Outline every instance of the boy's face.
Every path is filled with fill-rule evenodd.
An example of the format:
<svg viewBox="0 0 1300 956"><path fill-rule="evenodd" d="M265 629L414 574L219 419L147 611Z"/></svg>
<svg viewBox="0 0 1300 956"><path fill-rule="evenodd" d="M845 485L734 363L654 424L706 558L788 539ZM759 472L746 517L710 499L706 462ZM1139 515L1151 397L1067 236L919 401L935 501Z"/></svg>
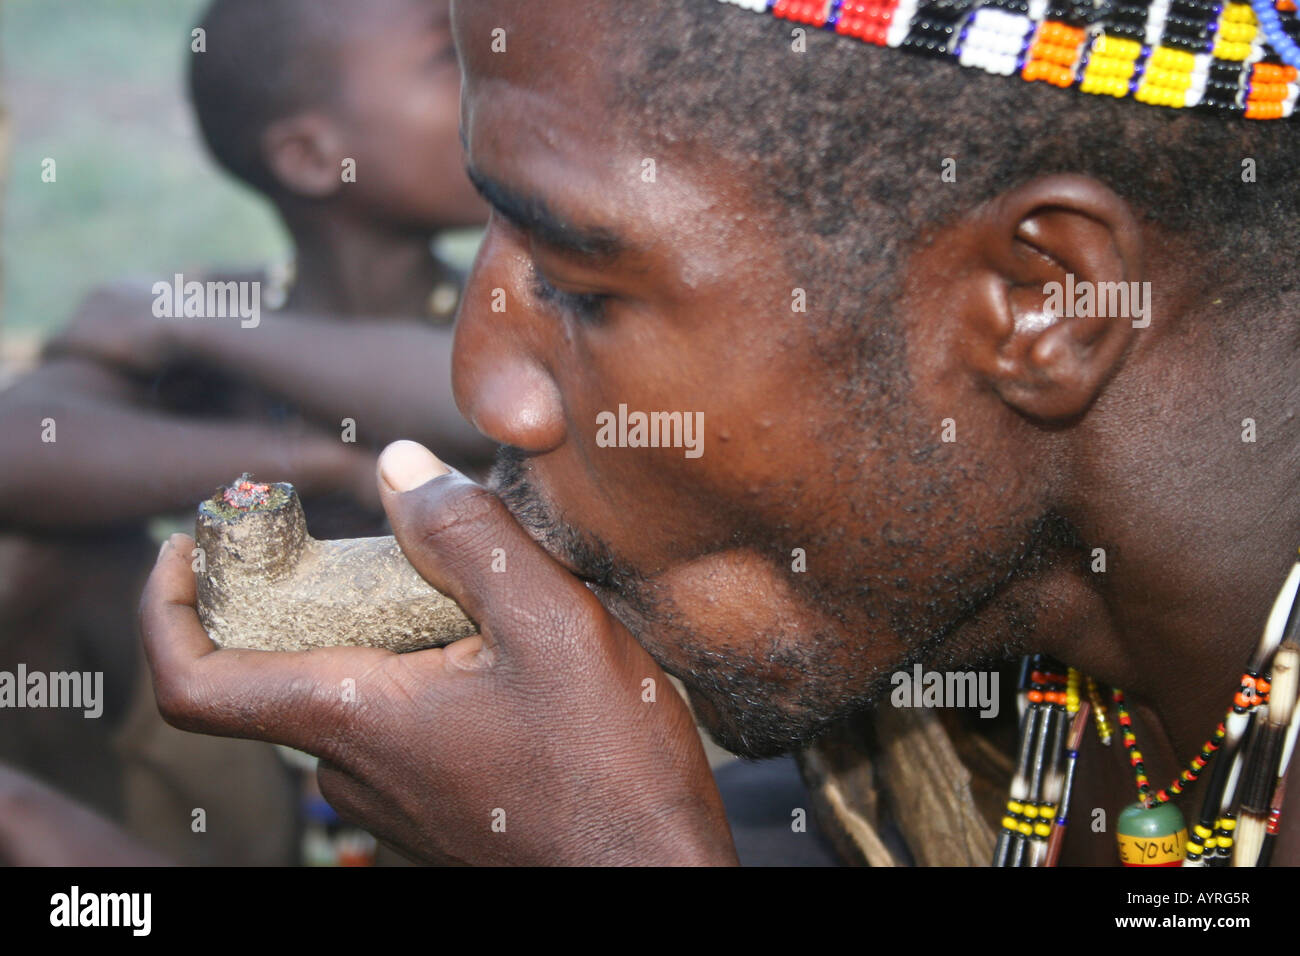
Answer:
<svg viewBox="0 0 1300 956"><path fill-rule="evenodd" d="M347 187L369 212L418 231L479 225L486 219L487 209L464 175L464 162L458 134L460 73L450 27L449 0L366 0L338 51L341 80L336 115L345 138L346 155L356 160L356 182Z"/></svg>
<svg viewBox="0 0 1300 956"><path fill-rule="evenodd" d="M1003 582L1026 551L1027 514L1017 457L967 443L957 466L938 438L939 422L963 407L978 436L981 415L933 343L906 341L890 351L890 380L861 382L861 357L892 338L907 338L923 304L905 274L858 296L859 311L847 332L830 332L815 303L803 312L792 307L803 282L781 254L801 222L782 221L757 202L745 169L719 159L702 132L663 146L649 141L642 120L610 109L610 46L590 5L562 0L525 4L473 0L454 4L454 19L465 70L464 126L472 171L495 208L462 304L453 359L458 406L486 435L521 452L503 460L494 477L502 498L557 559L582 576L663 666L687 683L705 721L733 751L772 753L886 688L889 673L940 635L950 649L983 639L960 628L971 607ZM703 423L700 455L685 447L639 447L623 413L677 413ZM490 49L496 29L505 30L508 53Z"/></svg>

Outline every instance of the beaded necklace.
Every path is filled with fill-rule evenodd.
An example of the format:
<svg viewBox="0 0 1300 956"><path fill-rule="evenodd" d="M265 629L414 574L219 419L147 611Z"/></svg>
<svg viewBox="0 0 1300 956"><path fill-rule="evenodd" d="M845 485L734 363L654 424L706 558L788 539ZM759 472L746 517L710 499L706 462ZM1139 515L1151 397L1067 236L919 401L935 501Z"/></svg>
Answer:
<svg viewBox="0 0 1300 956"><path fill-rule="evenodd" d="M1112 698L1139 799L1121 812L1116 828L1120 861L1129 866L1266 866L1279 828L1286 775L1300 725L1300 562L1296 562L1279 592L1259 643L1246 668L1230 709L1200 750L1167 788L1153 792L1122 690L1112 688ZM1113 733L1095 681L1086 677L1087 702L1080 695L1081 674L1040 654L1025 659L1020 684L1021 718L1018 756L993 866L1054 865L1068 820L1068 803L1081 736L1091 709L1102 744L1109 746ZM1200 817L1189 836L1183 814L1171 801L1199 778L1218 753L1223 752L1205 789ZM1062 749L1058 741L1067 723L1070 728L1069 745ZM1063 759L1068 767L1064 777L1057 777Z"/></svg>

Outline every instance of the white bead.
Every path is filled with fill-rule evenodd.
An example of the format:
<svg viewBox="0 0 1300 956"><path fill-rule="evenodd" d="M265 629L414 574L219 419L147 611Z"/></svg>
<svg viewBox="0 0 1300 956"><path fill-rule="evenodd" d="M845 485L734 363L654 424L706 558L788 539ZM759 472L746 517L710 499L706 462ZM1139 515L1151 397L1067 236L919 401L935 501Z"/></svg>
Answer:
<svg viewBox="0 0 1300 956"><path fill-rule="evenodd" d="M910 20L915 15L917 7L917 0L901 0L895 11L886 39L887 46L895 48L901 45L909 32Z"/></svg>
<svg viewBox="0 0 1300 956"><path fill-rule="evenodd" d="M1169 0L1154 0L1148 11L1144 40L1147 45L1152 46L1157 44L1162 35L1170 4Z"/></svg>
<svg viewBox="0 0 1300 956"><path fill-rule="evenodd" d="M1300 82L1294 81L1288 84L1289 90L1288 94L1282 102L1282 116L1289 118L1292 114L1296 105L1298 96L1300 96Z"/></svg>

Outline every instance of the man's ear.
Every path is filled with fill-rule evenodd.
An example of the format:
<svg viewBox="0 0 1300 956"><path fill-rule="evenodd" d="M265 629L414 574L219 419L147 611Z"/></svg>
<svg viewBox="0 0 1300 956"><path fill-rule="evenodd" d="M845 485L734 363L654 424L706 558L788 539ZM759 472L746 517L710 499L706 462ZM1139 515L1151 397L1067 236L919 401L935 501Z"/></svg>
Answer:
<svg viewBox="0 0 1300 956"><path fill-rule="evenodd" d="M340 188L342 181L342 139L335 123L321 112L307 111L271 123L262 135L261 146L266 165L284 189L293 194L314 199L327 198Z"/></svg>
<svg viewBox="0 0 1300 956"><path fill-rule="evenodd" d="M970 326L976 333L966 337L969 361L1010 406L1034 418L1051 421L1073 418L1087 410L1120 364L1136 328L1146 327L1150 320L1149 283L1144 283L1143 242L1140 226L1128 203L1100 182L1080 175L1051 175L1034 180L996 197L974 214L974 249L979 250L981 280L974 285L976 302L967 302L966 315L972 306L980 319Z"/></svg>

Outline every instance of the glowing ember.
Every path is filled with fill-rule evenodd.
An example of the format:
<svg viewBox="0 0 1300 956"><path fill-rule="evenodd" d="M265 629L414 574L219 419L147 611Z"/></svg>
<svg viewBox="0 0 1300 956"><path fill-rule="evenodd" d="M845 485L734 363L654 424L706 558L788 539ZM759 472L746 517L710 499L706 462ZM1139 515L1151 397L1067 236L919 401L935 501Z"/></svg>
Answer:
<svg viewBox="0 0 1300 956"><path fill-rule="evenodd" d="M270 496L271 488L269 484L256 483L245 477L228 487L222 493L222 501L232 508L244 511L252 510L267 505Z"/></svg>

